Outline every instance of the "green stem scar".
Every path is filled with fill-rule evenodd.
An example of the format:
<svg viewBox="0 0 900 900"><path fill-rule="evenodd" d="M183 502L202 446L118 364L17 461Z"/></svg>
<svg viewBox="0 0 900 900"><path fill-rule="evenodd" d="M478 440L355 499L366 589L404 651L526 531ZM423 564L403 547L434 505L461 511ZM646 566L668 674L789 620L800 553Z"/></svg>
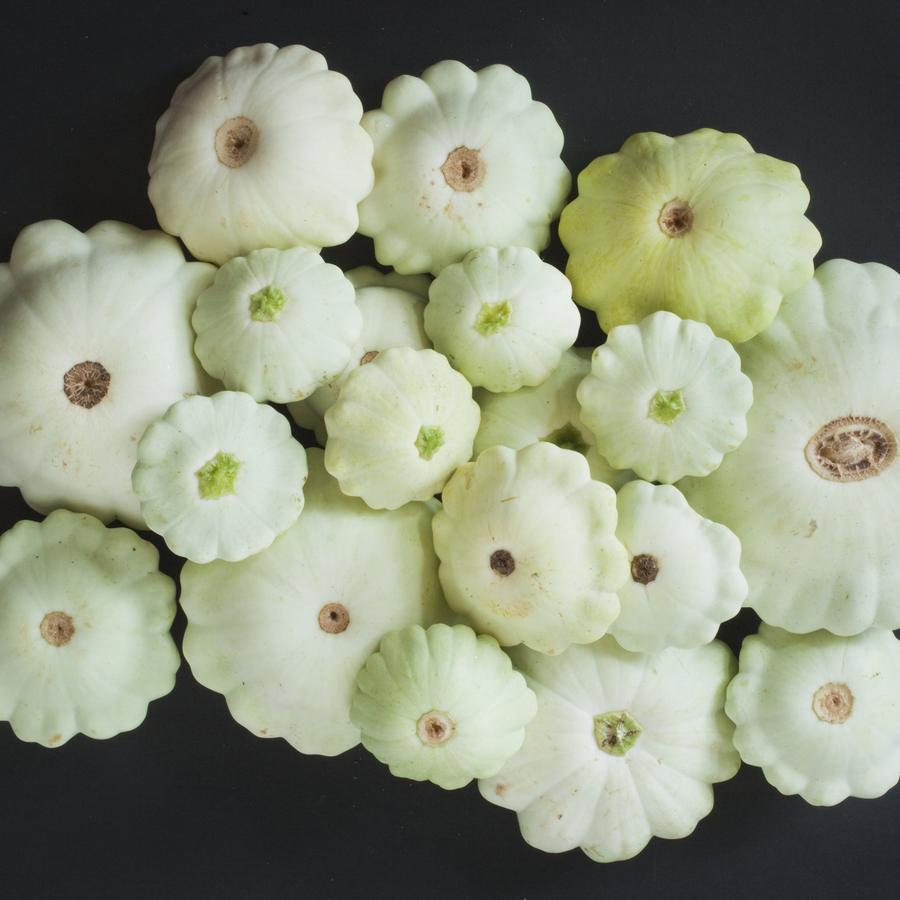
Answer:
<svg viewBox="0 0 900 900"><path fill-rule="evenodd" d="M685 411L686 405L682 393L682 388L670 391L658 390L649 403L648 416L659 424L670 425Z"/></svg>
<svg viewBox="0 0 900 900"><path fill-rule="evenodd" d="M473 325L474 329L486 337L494 335L508 325L512 312L512 306L510 301L506 300L498 303L483 303Z"/></svg>
<svg viewBox="0 0 900 900"><path fill-rule="evenodd" d="M219 499L224 496L235 493L235 481L242 463L229 453L219 451L216 455L204 464L195 474L198 480L198 490L202 499Z"/></svg>
<svg viewBox="0 0 900 900"><path fill-rule="evenodd" d="M585 454L589 450L589 445L584 441L582 432L569 422L558 429L540 439L543 442L550 442L562 448Z"/></svg>
<svg viewBox="0 0 900 900"><path fill-rule="evenodd" d="M639 724L626 710L603 713L594 717L594 724L595 738L600 750L614 756L624 756L636 743L643 730Z"/></svg>
<svg viewBox="0 0 900 900"><path fill-rule="evenodd" d="M271 322L276 321L290 299L282 290L271 283L250 296L250 307L251 317L254 321L265 322Z"/></svg>
<svg viewBox="0 0 900 900"><path fill-rule="evenodd" d="M423 425L420 429L415 444L421 458L430 461L445 442L444 432L440 426Z"/></svg>

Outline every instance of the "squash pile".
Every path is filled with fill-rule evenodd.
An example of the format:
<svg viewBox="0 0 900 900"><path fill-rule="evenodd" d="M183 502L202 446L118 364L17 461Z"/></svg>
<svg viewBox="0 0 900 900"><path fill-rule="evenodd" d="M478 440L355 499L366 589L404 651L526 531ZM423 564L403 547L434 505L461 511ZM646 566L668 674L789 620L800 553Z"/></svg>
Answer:
<svg viewBox="0 0 900 900"><path fill-rule="evenodd" d="M304 754L338 755L361 743L397 775L456 789L476 779L486 800L515 811L526 842L550 853L578 847L598 862L631 858L653 837L684 838L713 807L713 785L754 764L777 789L821 806L885 793L900 774L900 553L900 396L900 276L885 266L834 260L813 269L822 238L805 215L809 197L796 166L755 152L743 137L705 129L679 137L640 133L584 169L573 201L560 126L522 76L499 64L475 72L453 60L389 83L380 108L365 113L349 82L306 47L262 44L208 59L177 91L158 124L148 187L162 232L104 221L83 234L58 220L25 227L0 271L0 483L17 487L44 522L20 522L0 538L0 715L21 739L57 747L78 733L105 739L143 722L149 701L170 692L180 657L170 634L176 594L154 547L131 530L152 529L183 562L184 654L197 681L224 695L234 719L258 736L282 737ZM373 239L375 267L343 272L320 255L358 232ZM736 659L716 631L748 605L765 620ZM598 348L576 348L582 307L595 311L608 340ZM541 260L555 218L569 259L565 274ZM301 446L285 413L325 448Z"/></svg>

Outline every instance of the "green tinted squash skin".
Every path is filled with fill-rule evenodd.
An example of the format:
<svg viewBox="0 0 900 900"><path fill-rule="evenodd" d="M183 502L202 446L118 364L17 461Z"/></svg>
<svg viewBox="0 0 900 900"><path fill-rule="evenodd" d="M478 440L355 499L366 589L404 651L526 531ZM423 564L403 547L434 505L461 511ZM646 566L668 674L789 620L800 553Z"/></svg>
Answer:
<svg viewBox="0 0 900 900"><path fill-rule="evenodd" d="M559 236L570 255L566 269L576 302L596 311L603 330L636 322L661 308L711 326L716 335L737 343L750 339L773 321L783 297L809 280L813 273L813 258L821 246L820 233L804 215L810 197L795 165L756 152L741 136L703 129L678 137L643 132L628 139L620 151L594 160L578 177L578 197L562 211ZM677 217L677 229L667 228L665 212L675 200L683 201L690 214Z"/></svg>

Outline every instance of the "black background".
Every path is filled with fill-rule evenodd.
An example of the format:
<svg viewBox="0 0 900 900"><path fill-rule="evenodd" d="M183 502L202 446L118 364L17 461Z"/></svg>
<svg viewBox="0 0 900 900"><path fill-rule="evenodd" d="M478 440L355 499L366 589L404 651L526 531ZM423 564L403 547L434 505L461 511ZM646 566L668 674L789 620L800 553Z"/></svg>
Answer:
<svg viewBox="0 0 900 900"><path fill-rule="evenodd" d="M103 218L156 227L145 184L155 125L177 85L207 57L254 42L302 43L325 54L330 66L348 76L367 109L378 107L384 85L397 74L418 74L439 59L456 58L474 68L504 62L529 78L534 96L552 108L567 138L563 158L574 174L639 130L679 134L704 126L744 134L757 150L798 164L813 197L808 213L825 238L818 262L837 256L900 267L897 140L900 75L898 20L893 3L629 2L479 4L254 2L26 3L5 1L0 12L0 258L6 259L18 232L33 221L58 217L84 230ZM262 740L233 722L221 697L197 685L183 662L174 693L153 703L143 726L104 742L77 736L57 750L21 742L0 722L0 897L195 898L380 897L467 898L696 897L896 896L900 840L900 789L870 802L852 799L828 810L777 793L752 766L716 788L716 807L687 840L653 841L632 861L600 866L577 850L553 856L531 848L521 840L513 813L483 802L474 784L454 792L394 778L360 747L334 759L300 755L282 740ZM345 268L374 262L370 239L359 236L323 256ZM39 519L13 488L2 488L2 531L21 518ZM721 633L734 650L759 621L746 610ZM587 314L580 344L598 344L601 335ZM555 238L544 259L563 267L566 255ZM164 552L163 568L177 578L179 562ZM180 643L185 621L180 611L173 631Z"/></svg>

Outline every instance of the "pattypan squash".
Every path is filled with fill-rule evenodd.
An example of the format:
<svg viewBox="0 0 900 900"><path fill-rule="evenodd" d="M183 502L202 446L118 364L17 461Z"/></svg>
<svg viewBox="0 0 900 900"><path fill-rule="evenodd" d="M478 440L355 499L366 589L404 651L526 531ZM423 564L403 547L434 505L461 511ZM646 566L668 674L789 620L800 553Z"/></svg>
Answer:
<svg viewBox="0 0 900 900"><path fill-rule="evenodd" d="M536 714L536 700L521 674L513 670L509 658L490 635L477 635L469 626L438 623L426 629L416 624L386 635L358 677L358 687L350 713L351 721L360 728L362 744L390 769L394 776L430 781L446 789L462 788L474 778L492 777L521 746L527 724Z"/></svg>
<svg viewBox="0 0 900 900"><path fill-rule="evenodd" d="M435 549L441 560L440 577L449 606L467 617L478 631L491 634L505 647L521 643L547 654L559 653L571 643L589 643L604 635L620 609L616 592L629 575L625 549L616 538L615 492L607 485L592 480L585 457L543 441L516 451L499 445L486 450L473 462L460 466L447 483L442 494L443 508L436 514L433 523Z"/></svg>
<svg viewBox="0 0 900 900"><path fill-rule="evenodd" d="M432 505L415 502L395 511L374 511L359 499L345 496L323 466L323 452L315 447L307 452L310 474L305 490L306 506L295 524L263 551L239 562L216 561L203 565L187 561L182 571L182 605L188 620L182 649L198 682L224 695L235 720L261 737L283 737L300 752L334 756L359 744L360 732L349 718L358 673L386 633L415 623L426 627L452 616L443 599L431 537Z"/></svg>
<svg viewBox="0 0 900 900"><path fill-rule="evenodd" d="M444 356L429 349L417 350L407 347L395 347L379 352L373 360L349 373L335 402L324 415L328 436L325 451L326 469L339 480L342 492L361 498L374 509L395 509L412 500L427 500L439 492L457 467L471 458L473 442L480 420L480 412L467 379L452 369Z"/></svg>
<svg viewBox="0 0 900 900"><path fill-rule="evenodd" d="M276 536L294 524L304 505L303 487L307 477L306 451L292 436L289 421L271 406L256 403L248 394L225 391L209 397L192 396L173 404L162 419L149 426L137 446L137 463L131 479L148 526L163 537L172 552L202 564L218 558L237 562L269 546Z"/></svg>
<svg viewBox="0 0 900 900"><path fill-rule="evenodd" d="M463 261L444 267L429 289L429 301L424 312L425 329L436 350L444 354L473 386L482 386L493 392L511 392L523 386L535 386L545 381L558 364L562 353L575 343L581 323L580 314L571 297L571 285L563 274L553 266L542 262L537 253L526 247L486 248L471 251Z"/></svg>
<svg viewBox="0 0 900 900"><path fill-rule="evenodd" d="M591 372L576 390L583 421L594 434L599 452L616 468L631 468L641 479L671 483L686 475L704 476L720 464L724 455L737 447L747 434L746 414L753 401L752 382L741 371L740 357L729 342L715 336L708 326L661 310L633 325L617 325L593 355Z"/></svg>
<svg viewBox="0 0 900 900"><path fill-rule="evenodd" d="M219 264L264 247L283 249L299 245L317 249L346 242L358 228L357 204L373 188L372 141L360 125L362 105L345 76L328 69L323 55L299 45L278 48L269 43L233 49L226 57L209 57L193 75L179 85L166 112L159 118L150 164L149 195L162 229L183 239L193 256Z"/></svg>
<svg viewBox="0 0 900 900"><path fill-rule="evenodd" d="M707 643L715 637L720 623L737 615L748 592L747 582L740 570L740 542L728 528L700 516L692 510L678 489L670 485L652 485L642 481L632 481L622 487L617 496L618 525L615 533L628 552L631 576L618 592L621 609L609 632L628 650L652 653L671 647L688 648Z"/></svg>
<svg viewBox="0 0 900 900"><path fill-rule="evenodd" d="M614 326L635 323L661 308L709 325L718 336L734 342L747 341L773 320L784 295L802 286L813 275L813 259L822 244L820 234L804 215L810 197L796 166L755 152L743 137L706 128L675 138L651 132L630 136L619 152L597 158L578 176L578 197L562 211L559 235L570 256L566 271L573 284L575 301L597 312L601 327L607 334Z"/></svg>
<svg viewBox="0 0 900 900"><path fill-rule="evenodd" d="M60 746L79 732L93 738L107 738L135 728L146 718L148 702L172 691L181 657L169 632L176 612L174 581L158 570L159 556L155 547L127 528L108 528L92 516L58 509L40 523L22 520L0 538L0 720L9 721L18 738L51 747Z"/></svg>
<svg viewBox="0 0 900 900"><path fill-rule="evenodd" d="M505 65L492 65L475 72L458 61L446 60L429 67L420 78L402 74L385 88L381 109L366 112L361 123L374 141L375 186L359 206L360 233L374 238L376 259L402 273L438 272L449 263L459 262L473 248L489 246L525 246L539 252L550 243L549 225L559 214L571 187L571 176L560 157L564 136L548 106L533 100L527 80Z"/></svg>
<svg viewBox="0 0 900 900"><path fill-rule="evenodd" d="M194 351L208 373L223 382L229 390L244 391L259 401L285 402L301 399L339 376L351 359L352 349L362 327L362 315L356 305L353 286L337 266L326 264L317 252L300 247L287 250L261 249L228 261L217 273L214 284L200 295L191 321L197 334Z"/></svg>
<svg viewBox="0 0 900 900"><path fill-rule="evenodd" d="M424 329L423 314L430 278L423 276L389 274L384 276L369 267L361 267L361 270L352 270L345 275L356 287L355 302L362 315L362 327L359 337L351 350L349 362L335 380L315 390L308 398L288 404L288 409L297 424L315 432L317 440L323 447L328 439L323 416L334 403L349 373L355 369L372 361L380 351L393 347L409 347L415 350L431 349L432 345Z"/></svg>
<svg viewBox="0 0 900 900"><path fill-rule="evenodd" d="M483 388L476 388L472 394L481 409L481 423L473 445L476 456L491 446L502 445L518 450L530 444L543 441L583 454L588 462L592 478L610 485L615 489L635 477L634 472L614 468L598 453L593 433L582 423L576 393L578 386L591 370L591 351L587 348L570 348L561 355L559 364L543 383L535 387L523 387L509 393L493 393Z"/></svg>
<svg viewBox="0 0 900 900"><path fill-rule="evenodd" d="M718 640L690 650L670 648L653 655L627 652L608 636L589 646L573 646L556 658L519 648L510 651L513 661L537 696L538 714L528 726L521 750L492 778L478 782L483 797L495 804L516 811L522 835L530 845L547 852L562 852L579 846L592 860L606 862L631 858L641 851L653 836L672 839L688 836L713 807L713 784L735 776L741 761L730 740L734 727L723 711L726 688L736 668L733 653Z"/></svg>
<svg viewBox="0 0 900 900"><path fill-rule="evenodd" d="M834 260L821 265L812 281L786 299L776 320L766 331L740 348L743 370L753 380L755 401L748 417L748 439L705 479L685 479L679 486L698 513L728 526L742 542L742 568L751 588L747 602L767 623L798 633L824 629L847 636L871 627L900 628L900 463L897 459L897 436L900 432L900 354L900 275L883 265Z"/></svg>
<svg viewBox="0 0 900 900"><path fill-rule="evenodd" d="M43 513L62 507L87 512L108 523L115 517L134 528L146 528L131 482L137 443L146 427L161 416L171 404L189 394L210 393L214 386L191 352L194 338L189 319L196 297L212 282L216 269L205 263L187 263L175 238L115 222L102 222L83 234L61 221L45 221L26 227L15 242L9 265L0 265L0 484L18 486L29 505Z"/></svg>
<svg viewBox="0 0 900 900"><path fill-rule="evenodd" d="M879 797L900 781L900 643L889 630L871 629L851 637L838 637L822 630L798 636L762 623L758 634L745 638L740 655L739 672L728 687L726 713L735 723L734 743L746 763L762 767L765 778L783 794L798 794L812 805L831 806L851 796L863 798Z"/></svg>

